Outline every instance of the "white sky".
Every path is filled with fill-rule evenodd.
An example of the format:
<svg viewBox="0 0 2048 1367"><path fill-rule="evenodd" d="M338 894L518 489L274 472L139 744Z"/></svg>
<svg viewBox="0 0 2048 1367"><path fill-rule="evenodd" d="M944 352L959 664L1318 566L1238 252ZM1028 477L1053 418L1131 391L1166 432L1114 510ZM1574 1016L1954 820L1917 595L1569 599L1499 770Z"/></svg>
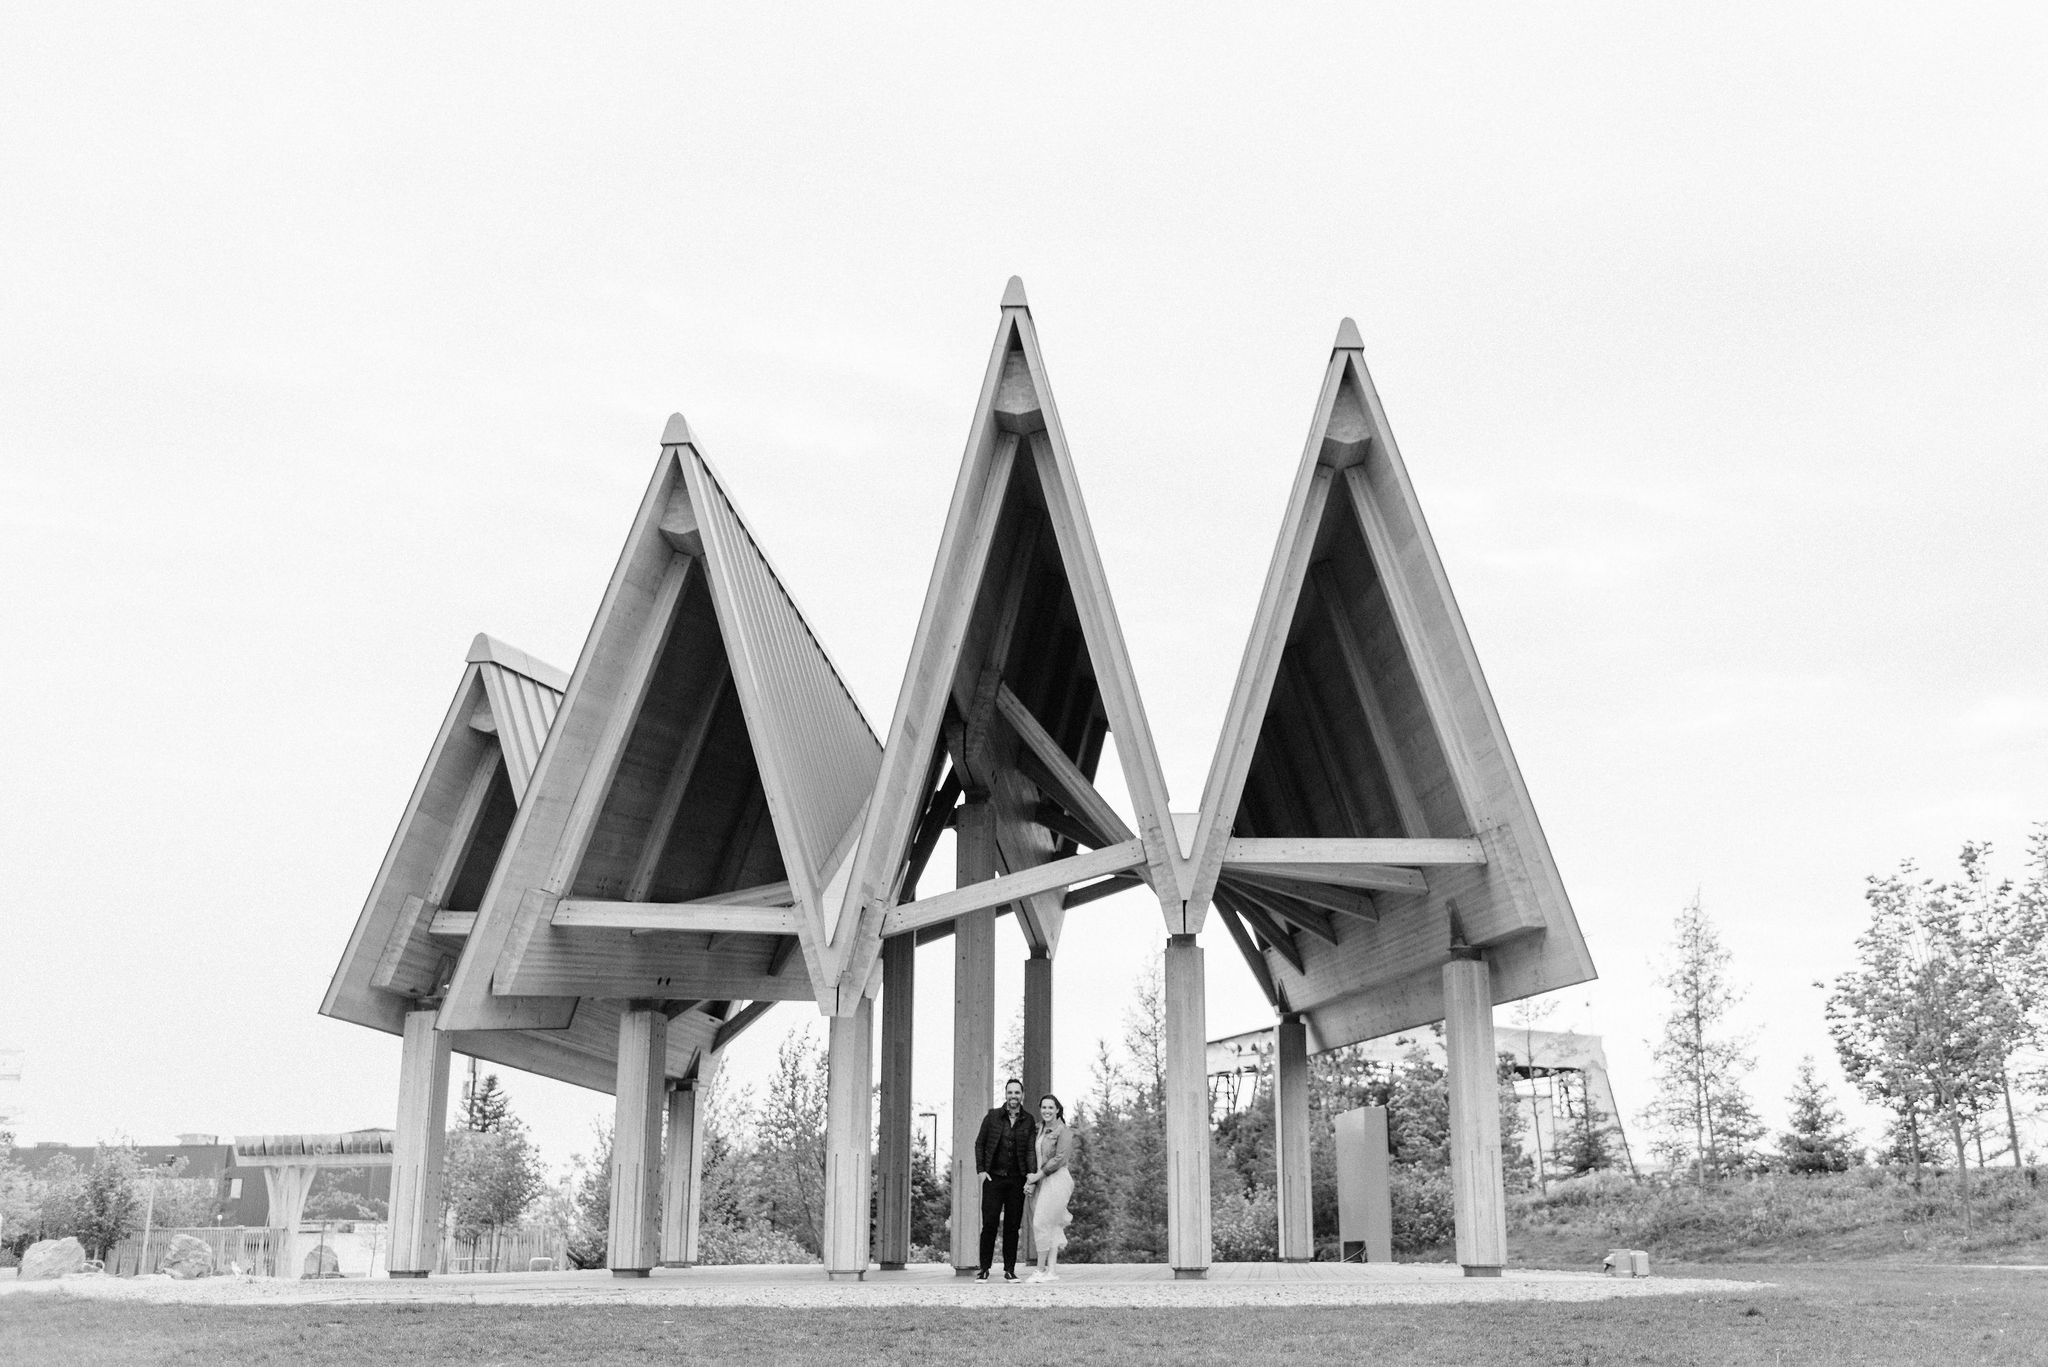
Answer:
<svg viewBox="0 0 2048 1367"><path fill-rule="evenodd" d="M673 408L685 411L880 725L893 702L1007 275L1022 273L1177 807L1198 796L1337 319L1352 314L1603 978L1568 994L1551 1023L1604 1032L1625 1108L1646 1100L1651 964L1679 904L1701 889L1749 985L1760 1104L1775 1124L1798 1055L1827 1052L1814 982L1848 962L1864 875L1987 837L2015 863L2028 824L2048 817L2048 560L2044 560L2048 49L2039 9L1742 6L1232 9L1037 6L979 13L732 7L174 7L11 4L0 21L0 1042L26 1049L24 1139L339 1129L391 1122L397 1042L315 1011L477 630L572 666ZM1073 1092L1162 928L1143 898L1076 912L1061 956L1058 1080ZM581 1149L607 1098L508 1074L550 1159ZM945 1099L950 953L923 955L918 1092ZM1212 1035L1261 1025L1266 1014L1220 926L1207 936ZM782 1028L816 1018L788 1007L737 1050L734 1075L757 1077ZM1021 986L1013 937L1003 958L1005 1026Z"/></svg>

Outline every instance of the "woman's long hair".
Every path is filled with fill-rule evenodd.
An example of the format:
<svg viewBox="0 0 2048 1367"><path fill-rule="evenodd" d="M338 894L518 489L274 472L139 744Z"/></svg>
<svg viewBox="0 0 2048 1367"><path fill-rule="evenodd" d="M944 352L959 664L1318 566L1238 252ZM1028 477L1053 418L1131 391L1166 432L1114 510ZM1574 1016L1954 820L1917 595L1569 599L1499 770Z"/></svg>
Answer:
<svg viewBox="0 0 2048 1367"><path fill-rule="evenodd" d="M1052 1094L1046 1094L1041 1098L1041 1102L1050 1101L1055 1109L1056 1118L1063 1124L1065 1119L1063 1106L1058 1097Z"/></svg>

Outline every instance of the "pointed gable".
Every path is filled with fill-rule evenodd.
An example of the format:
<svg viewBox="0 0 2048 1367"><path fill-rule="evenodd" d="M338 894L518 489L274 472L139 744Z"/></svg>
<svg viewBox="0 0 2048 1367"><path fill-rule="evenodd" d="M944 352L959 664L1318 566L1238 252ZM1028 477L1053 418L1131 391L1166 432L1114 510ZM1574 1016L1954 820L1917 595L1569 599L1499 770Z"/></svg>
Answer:
<svg viewBox="0 0 2048 1367"><path fill-rule="evenodd" d="M1496 996L1502 1001L1586 980L1594 970L1368 371L1355 325L1346 318L1339 332L1205 789L1188 873L1191 910L1214 902L1274 1004L1308 1013L1323 1048L1434 1020L1442 1015L1438 971L1454 949L1481 948L1493 964Z"/></svg>
<svg viewBox="0 0 2048 1367"><path fill-rule="evenodd" d="M808 1000L820 975L826 882L872 784L881 746L679 414L664 431L662 453L479 913L471 952L463 957L443 1008L443 1029L567 1028L599 1000Z"/></svg>
<svg viewBox="0 0 2048 1367"><path fill-rule="evenodd" d="M842 963L841 1001L848 1007L870 973L882 936L937 926L950 917L994 905L1017 905L1035 945L1056 941L1064 907L1096 889L1148 881L1177 917L1181 898L1165 785L1055 405L1021 282L1013 278L1004 294L1000 322L845 898L848 912L833 946ZM962 790L985 791L994 805L1000 875L989 884L907 905L939 831ZM1093 777L1111 735L1133 800L1133 831L1093 787Z"/></svg>

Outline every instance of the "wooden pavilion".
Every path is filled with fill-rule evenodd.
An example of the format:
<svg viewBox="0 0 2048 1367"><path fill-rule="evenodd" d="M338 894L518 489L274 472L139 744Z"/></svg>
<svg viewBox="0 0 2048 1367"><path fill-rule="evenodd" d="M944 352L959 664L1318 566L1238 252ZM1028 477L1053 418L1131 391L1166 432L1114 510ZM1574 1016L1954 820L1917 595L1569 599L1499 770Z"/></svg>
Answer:
<svg viewBox="0 0 2048 1367"><path fill-rule="evenodd" d="M1052 1088L1053 966L1066 912L1127 888L1148 886L1164 917L1169 1259L1176 1276L1203 1277L1210 1264L1203 932L1212 904L1277 1014L1282 1255L1310 1258L1307 1055L1441 1018L1449 1045L1459 1262L1483 1276L1506 1261L1491 1014L1494 1003L1587 980L1594 972L1347 318L1340 330L1199 812L1173 813L1020 282L1011 279L886 745L881 745L681 417L670 418L655 471L572 677L481 638L323 1010L405 1035L394 1212L402 1185L414 1210L393 1269L423 1270L450 1048L615 1093L610 1266L622 1276L695 1260L696 1088L734 1035L778 1000L814 1000L830 1026L824 1263L834 1277L903 1265L909 1255L912 1024L917 946L950 937L955 966L953 1264L975 1264L974 1127L995 1093L995 918L1014 911L1026 940L1024 1085L1033 1096ZM955 888L920 896L920 882L945 830L955 831ZM1126 820L1095 786L1111 738L1133 809ZM882 999L879 1131L874 1105L876 997Z"/></svg>

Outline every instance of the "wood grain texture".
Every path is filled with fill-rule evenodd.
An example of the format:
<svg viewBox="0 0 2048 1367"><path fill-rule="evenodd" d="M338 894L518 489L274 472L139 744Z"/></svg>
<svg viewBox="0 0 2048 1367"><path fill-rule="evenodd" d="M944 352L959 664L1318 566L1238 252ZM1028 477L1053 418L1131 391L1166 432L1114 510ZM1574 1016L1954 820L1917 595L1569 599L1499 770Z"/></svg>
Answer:
<svg viewBox="0 0 2048 1367"><path fill-rule="evenodd" d="M1494 1006L1487 963L1480 959L1455 959L1442 968L1449 1123L1450 1172L1453 1190L1457 1261L1467 1268L1499 1268L1507 1262L1506 1200L1500 1142L1498 1065L1492 1015Z"/></svg>
<svg viewBox="0 0 2048 1367"><path fill-rule="evenodd" d="M663 1191L660 1230L660 1264L667 1267L688 1267L698 1263L698 1240L701 1212L702 1108L697 1080L672 1086L666 1096L666 1146L663 1163Z"/></svg>
<svg viewBox="0 0 2048 1367"><path fill-rule="evenodd" d="M951 1172L952 1176L951 1252L955 1269L975 1268L979 1260L980 1183L974 1166L974 1143L983 1116L992 1103L995 1085L995 910L985 909L968 913L954 920L954 993ZM968 800L961 805L956 828L957 880L967 886L992 875L996 861L993 808L986 800Z"/></svg>
<svg viewBox="0 0 2048 1367"><path fill-rule="evenodd" d="M979 882L892 909L884 919L884 931L891 937L966 914L1011 903L1036 893L1048 892L1143 865L1148 858L1143 841L1136 839Z"/></svg>
<svg viewBox="0 0 2048 1367"><path fill-rule="evenodd" d="M873 1116L873 1001L863 996L851 1013L829 1017L823 1252L827 1274L865 1274L870 1258L869 1242Z"/></svg>
<svg viewBox="0 0 2048 1367"><path fill-rule="evenodd" d="M911 1258L912 1168L914 1111L913 1082L916 957L915 936L901 936L884 941L881 960L883 974L878 1138L875 1180L877 1199L875 1256L884 1268L903 1265Z"/></svg>
<svg viewBox="0 0 2048 1367"><path fill-rule="evenodd" d="M1226 864L1255 863L1366 864L1423 867L1447 865L1484 865L1488 858L1482 841L1471 838L1433 839L1344 839L1291 837L1287 838L1230 838L1226 843L1223 856Z"/></svg>
<svg viewBox="0 0 2048 1367"><path fill-rule="evenodd" d="M418 1010L407 1013L402 1046L389 1207L390 1223L389 1270L394 1273L431 1273L440 1251L441 1191L452 1037L435 1029L436 1011Z"/></svg>
<svg viewBox="0 0 2048 1367"><path fill-rule="evenodd" d="M615 1271L649 1270L659 1262L658 1228L661 1194L661 1143L665 1106L664 1068L667 1051L667 1020L658 1009L628 1009L619 1016L608 1238L608 1266Z"/></svg>
<svg viewBox="0 0 2048 1367"><path fill-rule="evenodd" d="M1309 1076L1306 1022L1296 1013L1284 1014L1276 1026L1274 1114L1279 1257L1284 1261L1311 1261L1314 1255L1314 1241L1310 1133Z"/></svg>
<svg viewBox="0 0 2048 1367"><path fill-rule="evenodd" d="M1168 1229L1168 1261L1178 1273L1205 1273L1211 1262L1210 1197L1210 1138L1206 1062L1205 978L1203 952L1193 935L1170 935L1165 949L1163 970L1165 1049L1163 1088L1166 1130Z"/></svg>

